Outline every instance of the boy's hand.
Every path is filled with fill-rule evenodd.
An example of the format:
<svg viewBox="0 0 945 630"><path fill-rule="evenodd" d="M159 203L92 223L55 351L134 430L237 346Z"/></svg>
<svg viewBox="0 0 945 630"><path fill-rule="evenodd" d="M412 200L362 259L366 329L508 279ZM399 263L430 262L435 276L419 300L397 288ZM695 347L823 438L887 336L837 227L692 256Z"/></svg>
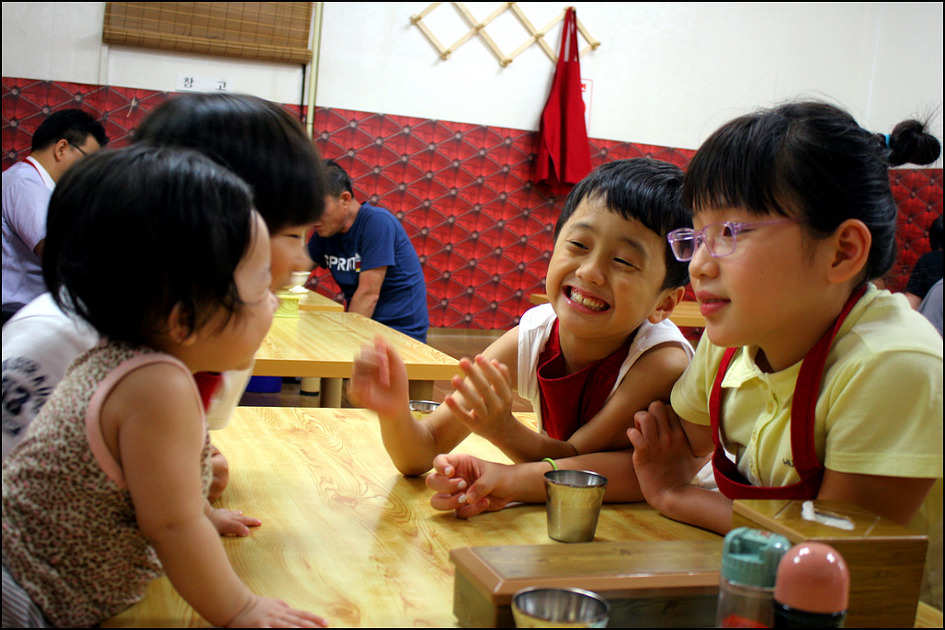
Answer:
<svg viewBox="0 0 945 630"><path fill-rule="evenodd" d="M680 487L687 486L712 455L697 457L692 454L689 443L678 416L669 406L658 401L652 403L646 411L638 411L634 416L635 428L628 429L628 436L634 448L633 457L634 468L644 497L651 506L665 514L664 502L668 494Z"/></svg>
<svg viewBox="0 0 945 630"><path fill-rule="evenodd" d="M250 532L249 527L259 527L262 523L259 519L245 516L239 511L232 511L220 508L211 508L209 518L221 536L236 536L241 537L248 536Z"/></svg>
<svg viewBox="0 0 945 630"><path fill-rule="evenodd" d="M481 355L477 355L474 362L464 357L460 362L460 367L466 375L465 380L457 376L450 381L455 391L443 400L456 419L464 424L472 432L492 441L500 438L506 431L510 423L516 422L511 414L512 398L511 376L506 365L495 360L488 360Z"/></svg>
<svg viewBox="0 0 945 630"><path fill-rule="evenodd" d="M468 518L486 511L497 511L502 509L512 500L509 474L510 466L487 461L465 454L440 454L434 460L434 471L426 477L426 485L437 493L431 499L431 504L435 509L443 511L455 510L457 517Z"/></svg>
<svg viewBox="0 0 945 630"><path fill-rule="evenodd" d="M353 370L348 389L349 400L356 405L374 410L380 415L395 416L409 407L409 389L406 369L402 360L396 352L383 338L377 336L373 346L363 345L360 354L355 358Z"/></svg>
<svg viewBox="0 0 945 630"><path fill-rule="evenodd" d="M301 627L327 627L328 623L324 618L307 612L297 610L292 608L280 600L260 597L253 595L251 601L228 623L226 627L253 628Z"/></svg>

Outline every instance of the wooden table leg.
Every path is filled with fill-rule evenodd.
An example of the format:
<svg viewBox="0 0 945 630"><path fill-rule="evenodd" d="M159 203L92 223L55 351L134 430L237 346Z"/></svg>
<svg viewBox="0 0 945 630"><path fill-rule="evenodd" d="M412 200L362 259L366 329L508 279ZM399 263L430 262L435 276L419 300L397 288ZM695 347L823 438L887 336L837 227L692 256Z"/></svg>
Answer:
<svg viewBox="0 0 945 630"><path fill-rule="evenodd" d="M321 378L320 403L320 407L337 408L341 408L343 379L339 378Z"/></svg>
<svg viewBox="0 0 945 630"><path fill-rule="evenodd" d="M434 391L434 381L421 381L411 380L408 385L409 389L409 400L432 400Z"/></svg>
<svg viewBox="0 0 945 630"><path fill-rule="evenodd" d="M300 393L304 395L314 396L319 394L320 390L320 378L316 377L304 377L300 379Z"/></svg>

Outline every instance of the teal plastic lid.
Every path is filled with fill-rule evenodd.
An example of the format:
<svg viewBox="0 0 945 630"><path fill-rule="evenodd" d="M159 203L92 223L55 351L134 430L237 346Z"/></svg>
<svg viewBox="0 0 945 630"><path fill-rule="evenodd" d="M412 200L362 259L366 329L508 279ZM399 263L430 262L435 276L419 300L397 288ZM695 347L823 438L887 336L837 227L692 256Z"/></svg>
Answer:
<svg viewBox="0 0 945 630"><path fill-rule="evenodd" d="M741 526L729 532L724 538L721 574L722 578L730 582L753 587L774 589L778 565L781 559L792 547L790 541L783 536L769 532Z"/></svg>

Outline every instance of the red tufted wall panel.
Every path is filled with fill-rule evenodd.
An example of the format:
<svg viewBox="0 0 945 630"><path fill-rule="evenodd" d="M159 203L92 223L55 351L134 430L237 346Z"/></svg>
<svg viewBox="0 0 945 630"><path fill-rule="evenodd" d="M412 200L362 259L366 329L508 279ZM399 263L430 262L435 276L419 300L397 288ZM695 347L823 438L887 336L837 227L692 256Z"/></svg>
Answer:
<svg viewBox="0 0 945 630"><path fill-rule="evenodd" d="M551 234L564 197L552 196L532 185L530 174L537 133L529 131L318 107L313 135L324 157L337 159L351 174L358 198L390 209L401 220L421 259L428 290L431 326L499 329L511 327L529 306L528 294L543 291L543 281L552 245ZM2 160L4 169L28 153L32 132L50 111L80 105L103 119L113 146L124 146L138 122L169 95L162 92L3 77L2 82ZM942 211L942 169L902 170L890 174L894 194L900 206L899 262L886 279L890 289L901 290L916 259L929 248L925 229ZM694 151L591 138L591 154L595 166L611 160L647 156L685 166ZM338 290L328 276L319 278L319 289L332 295ZM299 106L285 106L298 116Z"/></svg>
<svg viewBox="0 0 945 630"><path fill-rule="evenodd" d="M920 256L931 250L928 240L928 230L932 222L943 213L943 169L891 169L891 187L899 209L897 236L898 258L892 269L885 277L888 289L899 292L905 288L910 272Z"/></svg>

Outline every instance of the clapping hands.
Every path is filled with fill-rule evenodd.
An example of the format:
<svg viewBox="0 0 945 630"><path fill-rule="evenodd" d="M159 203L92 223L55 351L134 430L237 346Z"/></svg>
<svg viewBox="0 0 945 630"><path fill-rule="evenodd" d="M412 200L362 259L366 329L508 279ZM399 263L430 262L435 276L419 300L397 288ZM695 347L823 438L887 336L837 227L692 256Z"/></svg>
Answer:
<svg viewBox="0 0 945 630"><path fill-rule="evenodd" d="M461 422L472 432L495 442L517 422L511 414L512 400L512 382L508 367L499 361L487 359L479 354L472 360L465 358L460 361L460 367L466 376L465 379L455 376L451 381L454 391L443 401L452 413L454 418Z"/></svg>

